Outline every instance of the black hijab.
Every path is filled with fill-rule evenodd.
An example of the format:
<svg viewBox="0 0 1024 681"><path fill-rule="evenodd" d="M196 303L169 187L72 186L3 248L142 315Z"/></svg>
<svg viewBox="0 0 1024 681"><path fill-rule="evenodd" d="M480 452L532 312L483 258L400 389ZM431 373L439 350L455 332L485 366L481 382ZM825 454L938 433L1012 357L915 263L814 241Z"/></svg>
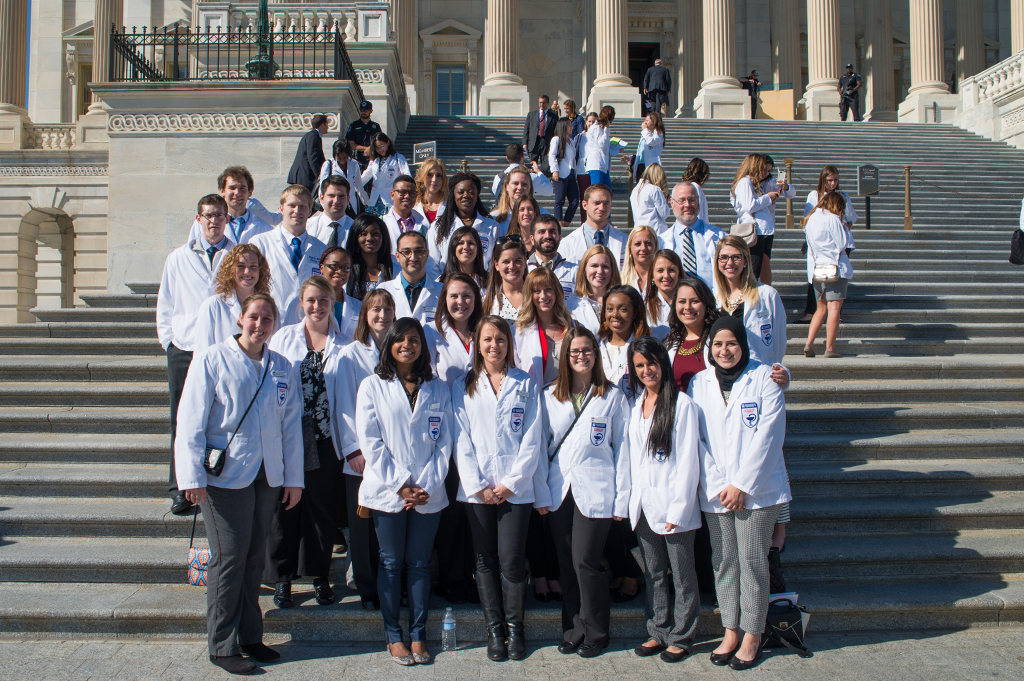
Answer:
<svg viewBox="0 0 1024 681"><path fill-rule="evenodd" d="M745 370L750 360L750 354L745 327L740 319L728 315L719 318L713 325L708 338L708 361L713 366L722 391L726 392L731 390L733 384ZM735 366L729 369L722 368L716 362L712 353L712 344L717 334L723 330L728 330L735 336L741 348L741 358Z"/></svg>

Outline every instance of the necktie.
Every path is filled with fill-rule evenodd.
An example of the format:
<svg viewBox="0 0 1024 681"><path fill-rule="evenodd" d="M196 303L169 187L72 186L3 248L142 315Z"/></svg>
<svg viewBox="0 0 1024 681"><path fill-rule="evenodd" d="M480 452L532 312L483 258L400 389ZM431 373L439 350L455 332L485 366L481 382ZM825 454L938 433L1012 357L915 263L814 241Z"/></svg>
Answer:
<svg viewBox="0 0 1024 681"><path fill-rule="evenodd" d="M328 239L327 246L330 247L338 247L338 230L340 226L338 222L331 222L329 226L332 230L330 238Z"/></svg>
<svg viewBox="0 0 1024 681"><path fill-rule="evenodd" d="M243 228L244 222L244 216L236 219L237 220L232 220L234 239L236 243L241 243L240 239Z"/></svg>
<svg viewBox="0 0 1024 681"><path fill-rule="evenodd" d="M682 263L686 274L695 276L697 272L697 266L693 234L691 227L685 227L683 234L683 244Z"/></svg>
<svg viewBox="0 0 1024 681"><path fill-rule="evenodd" d="M411 216L407 218L398 218L398 222L400 227L400 232L403 233L411 231L415 228L415 219Z"/></svg>
<svg viewBox="0 0 1024 681"><path fill-rule="evenodd" d="M302 258L301 241L298 237L293 237L291 242L292 250L292 256L291 258L293 266L297 271Z"/></svg>
<svg viewBox="0 0 1024 681"><path fill-rule="evenodd" d="M212 268L215 255L218 250L215 246L210 246L206 251L210 264L211 268Z"/></svg>
<svg viewBox="0 0 1024 681"><path fill-rule="evenodd" d="M538 136L543 138L545 127L546 117L544 111L539 111L539 123Z"/></svg>
<svg viewBox="0 0 1024 681"><path fill-rule="evenodd" d="M604 245L604 235L602 231L596 229L594 236L594 241L595 245Z"/></svg>

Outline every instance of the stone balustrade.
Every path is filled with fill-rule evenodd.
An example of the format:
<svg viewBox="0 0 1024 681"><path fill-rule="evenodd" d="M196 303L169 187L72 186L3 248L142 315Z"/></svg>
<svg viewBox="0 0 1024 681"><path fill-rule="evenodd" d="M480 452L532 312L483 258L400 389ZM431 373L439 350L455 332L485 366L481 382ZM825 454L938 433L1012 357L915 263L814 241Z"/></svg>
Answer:
<svg viewBox="0 0 1024 681"><path fill-rule="evenodd" d="M992 139L1005 142L1024 149L1024 50L1020 52L972 77L962 81L959 88L962 101L962 110L953 122L961 127Z"/></svg>
<svg viewBox="0 0 1024 681"><path fill-rule="evenodd" d="M1004 94L1024 86L1024 50L972 77L965 79L960 85L960 91L963 97L963 105L965 109L977 106L983 102L998 99Z"/></svg>
<svg viewBox="0 0 1024 681"><path fill-rule="evenodd" d="M77 132L75 124L30 124L26 126L25 149L42 150L68 150L76 147Z"/></svg>
<svg viewBox="0 0 1024 681"><path fill-rule="evenodd" d="M273 3L269 6L271 30L276 33L322 31L337 28L346 34L348 40L359 42L385 42L393 39L389 16L389 5L382 3L328 2L314 4L295 2ZM197 6L198 19L192 23L200 31L216 32L217 28L255 31L258 18L259 0L243 0L236 2L199 2Z"/></svg>

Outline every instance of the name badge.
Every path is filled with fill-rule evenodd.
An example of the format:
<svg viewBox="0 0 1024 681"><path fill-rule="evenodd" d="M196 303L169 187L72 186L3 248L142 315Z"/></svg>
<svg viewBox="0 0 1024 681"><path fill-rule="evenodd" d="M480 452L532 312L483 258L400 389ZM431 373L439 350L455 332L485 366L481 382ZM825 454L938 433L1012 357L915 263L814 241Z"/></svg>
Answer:
<svg viewBox="0 0 1024 681"><path fill-rule="evenodd" d="M440 435L441 429L441 416L428 416L428 434L432 441L437 441Z"/></svg>
<svg viewBox="0 0 1024 681"><path fill-rule="evenodd" d="M480 233L480 239L483 251L486 252L488 248L489 242L489 236Z"/></svg>
<svg viewBox="0 0 1024 681"><path fill-rule="evenodd" d="M749 428L755 428L759 420L758 407L757 403L741 403L741 417L745 425Z"/></svg>
<svg viewBox="0 0 1024 681"><path fill-rule="evenodd" d="M530 397L528 396L530 395L528 391L517 391L517 396L521 399L526 400Z"/></svg>
<svg viewBox="0 0 1024 681"><path fill-rule="evenodd" d="M765 345L766 346L770 347L772 342L772 324L762 324L760 327L761 336Z"/></svg>
<svg viewBox="0 0 1024 681"><path fill-rule="evenodd" d="M607 434L607 420L603 419L592 419L591 423L590 440L593 446L600 446L605 442Z"/></svg>
<svg viewBox="0 0 1024 681"><path fill-rule="evenodd" d="M312 269L312 274L315 275L321 275L321 271L318 266L313 266Z"/></svg>
<svg viewBox="0 0 1024 681"><path fill-rule="evenodd" d="M513 432L517 432L522 428L525 414L525 408L516 406L511 409L511 420L510 425Z"/></svg>
<svg viewBox="0 0 1024 681"><path fill-rule="evenodd" d="M573 294L574 290L573 286L568 284L563 283L562 287L564 292L565 296L568 296Z"/></svg>
<svg viewBox="0 0 1024 681"><path fill-rule="evenodd" d="M284 405L287 397L288 385L286 382L278 382L277 384L279 405Z"/></svg>
<svg viewBox="0 0 1024 681"><path fill-rule="evenodd" d="M440 403L431 403L428 408L429 411L439 411L440 409Z"/></svg>
<svg viewBox="0 0 1024 681"><path fill-rule="evenodd" d="M286 376L286 372L282 370L275 370L271 372L271 373L274 378L281 378Z"/></svg>

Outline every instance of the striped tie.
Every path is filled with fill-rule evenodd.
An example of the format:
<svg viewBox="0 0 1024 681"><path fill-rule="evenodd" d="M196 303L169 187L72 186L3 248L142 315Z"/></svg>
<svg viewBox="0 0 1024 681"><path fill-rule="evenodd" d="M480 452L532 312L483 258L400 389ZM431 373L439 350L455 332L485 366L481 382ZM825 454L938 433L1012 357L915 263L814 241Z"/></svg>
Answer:
<svg viewBox="0 0 1024 681"><path fill-rule="evenodd" d="M686 227L683 233L683 243L682 264L687 275L696 276L697 272L697 265L692 228Z"/></svg>

